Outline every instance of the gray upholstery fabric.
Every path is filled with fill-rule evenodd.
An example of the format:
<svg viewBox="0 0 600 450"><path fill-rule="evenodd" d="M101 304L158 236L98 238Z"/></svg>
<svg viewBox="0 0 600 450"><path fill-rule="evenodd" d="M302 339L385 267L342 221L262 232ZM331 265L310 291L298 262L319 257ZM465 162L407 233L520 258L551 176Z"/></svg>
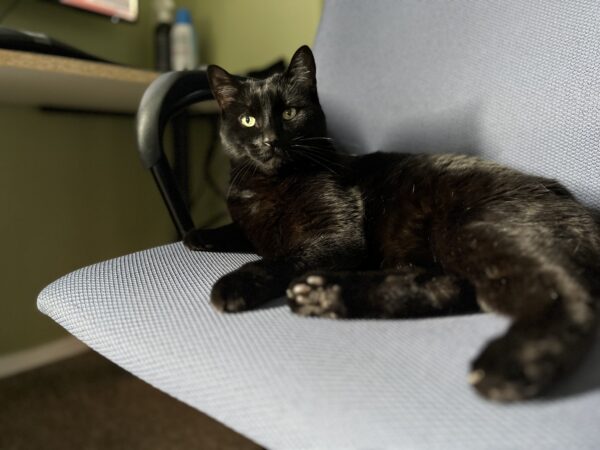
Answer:
<svg viewBox="0 0 600 450"><path fill-rule="evenodd" d="M597 449L600 442L600 379L600 347L575 377L551 400L508 406L492 404L478 398L466 383L468 364L486 340L505 329L505 321L497 317L480 315L436 319L397 321L336 321L296 317L280 301L260 310L229 316L213 311L208 302L209 289L216 278L254 257L192 252L175 243L85 268L66 276L45 289L38 298L39 308L91 347L153 385L230 426L269 449L396 449L400 448L479 449Z"/></svg>
<svg viewBox="0 0 600 450"><path fill-rule="evenodd" d="M486 340L506 327L501 318L483 315L412 321L333 321L295 317L279 302L268 308L237 315L217 314L208 304L209 289L216 278L253 257L189 252L176 243L79 270L50 285L38 296L40 309L99 352L155 386L214 417L270 449L359 449L412 448L469 449L591 449L600 447L600 346L584 366L552 399L511 406L492 405L476 397L466 383L467 366ZM600 206L599 106L600 80L600 5L597 1L457 0L329 0L326 7L316 49L320 92L334 136L350 150L463 151L479 154L528 171L559 178L589 204Z"/></svg>
<svg viewBox="0 0 600 450"><path fill-rule="evenodd" d="M326 5L316 47L318 81L321 100L325 108L332 134L351 151L464 152L478 154L519 169L561 180L587 204L600 207L600 5L597 0L452 0L329 0Z"/></svg>

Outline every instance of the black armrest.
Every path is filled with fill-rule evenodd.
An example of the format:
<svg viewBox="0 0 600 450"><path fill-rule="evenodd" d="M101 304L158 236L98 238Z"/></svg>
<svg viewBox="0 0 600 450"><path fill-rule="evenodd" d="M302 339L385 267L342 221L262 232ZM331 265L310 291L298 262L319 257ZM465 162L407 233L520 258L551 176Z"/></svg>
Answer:
<svg viewBox="0 0 600 450"><path fill-rule="evenodd" d="M165 127L170 119L184 108L194 103L213 98L205 71L184 71L166 73L158 77L146 90L141 100L136 119L136 125L138 148L142 162L145 168L150 169L178 232L182 236L194 228L190 213L185 203L164 153L163 146L163 135Z"/></svg>

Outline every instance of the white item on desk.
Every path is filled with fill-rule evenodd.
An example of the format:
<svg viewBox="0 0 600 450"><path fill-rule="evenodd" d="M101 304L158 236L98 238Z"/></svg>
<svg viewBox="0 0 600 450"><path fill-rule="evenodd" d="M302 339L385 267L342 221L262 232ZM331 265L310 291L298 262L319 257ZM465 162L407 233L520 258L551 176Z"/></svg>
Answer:
<svg viewBox="0 0 600 450"><path fill-rule="evenodd" d="M191 13L185 8L179 8L176 13L176 19L171 31L171 68L174 70L191 70L196 68L197 64L197 53L196 38L191 19Z"/></svg>

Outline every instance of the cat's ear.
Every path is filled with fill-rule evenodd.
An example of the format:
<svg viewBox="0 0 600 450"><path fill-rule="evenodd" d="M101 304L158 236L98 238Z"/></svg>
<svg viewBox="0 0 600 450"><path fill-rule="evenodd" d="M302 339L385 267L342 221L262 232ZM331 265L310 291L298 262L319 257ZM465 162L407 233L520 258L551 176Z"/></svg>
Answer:
<svg viewBox="0 0 600 450"><path fill-rule="evenodd" d="M316 87L316 66L313 54L311 50L308 46L304 45L295 52L291 60L286 73L289 79L307 86L312 87Z"/></svg>
<svg viewBox="0 0 600 450"><path fill-rule="evenodd" d="M226 109L229 105L235 101L239 91L239 83L234 76L228 73L227 71L220 67L215 65L210 65L207 69L207 74L209 83L211 90L221 109Z"/></svg>

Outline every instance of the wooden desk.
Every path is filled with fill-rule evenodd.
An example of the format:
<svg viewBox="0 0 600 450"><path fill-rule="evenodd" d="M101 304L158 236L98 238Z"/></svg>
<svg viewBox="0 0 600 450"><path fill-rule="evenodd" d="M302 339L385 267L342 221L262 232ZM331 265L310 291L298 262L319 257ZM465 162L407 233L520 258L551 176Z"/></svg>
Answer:
<svg viewBox="0 0 600 450"><path fill-rule="evenodd" d="M8 104L103 112L135 113L144 90L160 73L108 64L55 56L0 49L0 102ZM206 113L218 112L215 101L198 104L191 109L195 112Z"/></svg>

